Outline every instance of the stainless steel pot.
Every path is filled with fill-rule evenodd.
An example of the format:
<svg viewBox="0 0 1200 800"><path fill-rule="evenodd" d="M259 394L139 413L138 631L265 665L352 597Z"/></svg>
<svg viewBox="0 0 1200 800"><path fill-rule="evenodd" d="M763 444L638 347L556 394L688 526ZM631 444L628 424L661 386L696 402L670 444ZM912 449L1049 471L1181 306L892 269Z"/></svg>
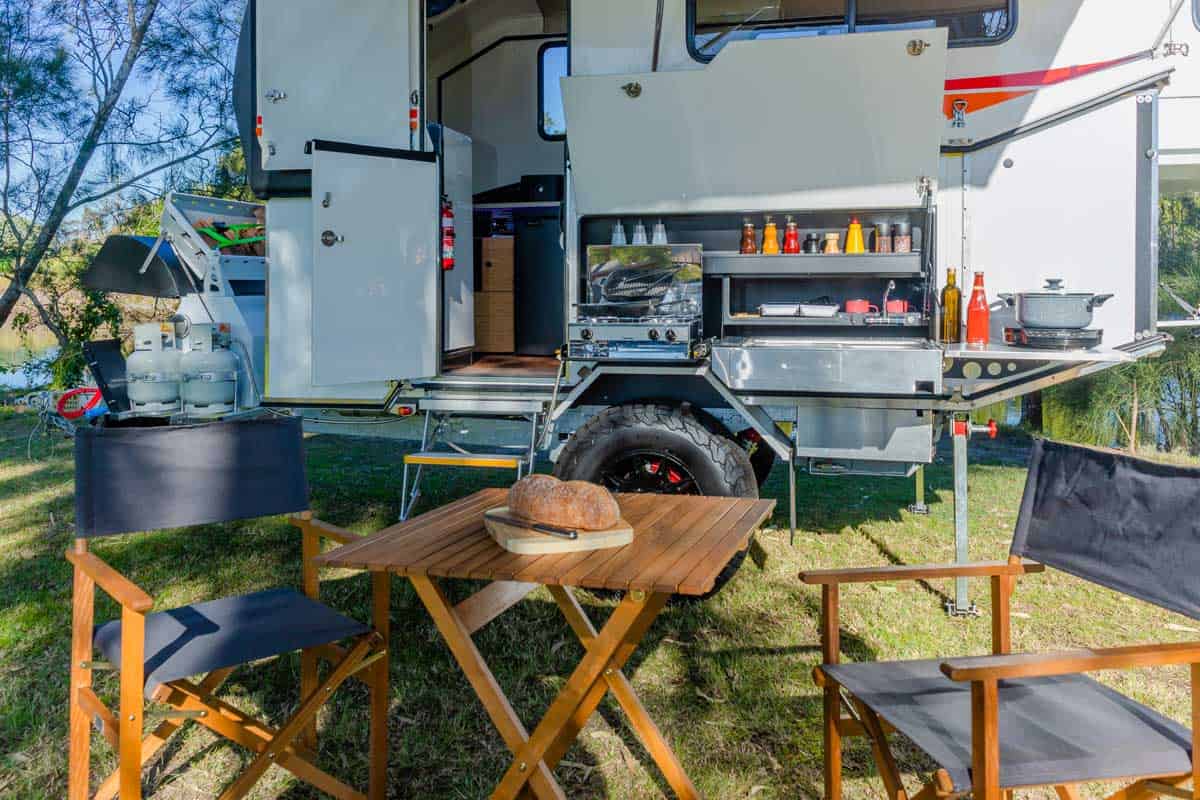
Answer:
<svg viewBox="0 0 1200 800"><path fill-rule="evenodd" d="M1048 279L1043 290L998 295L1000 298L1016 309L1016 321L1023 327L1042 329L1085 329L1092 323L1094 310L1113 297L1113 294L1098 294L1066 290L1063 279Z"/></svg>

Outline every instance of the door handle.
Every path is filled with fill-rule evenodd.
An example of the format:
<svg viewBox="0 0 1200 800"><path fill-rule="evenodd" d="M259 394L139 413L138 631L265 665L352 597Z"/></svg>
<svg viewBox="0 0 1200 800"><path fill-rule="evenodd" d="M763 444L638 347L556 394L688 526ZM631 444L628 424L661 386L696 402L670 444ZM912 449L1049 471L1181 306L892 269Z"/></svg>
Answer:
<svg viewBox="0 0 1200 800"><path fill-rule="evenodd" d="M336 233L331 230L325 230L321 236L321 243L327 247L332 247L345 241L345 237Z"/></svg>

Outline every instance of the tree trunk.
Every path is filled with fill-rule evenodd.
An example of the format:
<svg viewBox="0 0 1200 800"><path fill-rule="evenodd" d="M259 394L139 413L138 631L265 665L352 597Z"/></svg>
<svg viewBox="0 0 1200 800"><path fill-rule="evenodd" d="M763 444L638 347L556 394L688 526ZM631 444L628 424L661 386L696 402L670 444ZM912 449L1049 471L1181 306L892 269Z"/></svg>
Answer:
<svg viewBox="0 0 1200 800"><path fill-rule="evenodd" d="M92 123L80 144L77 154L46 219L40 226L37 239L15 270L8 285L0 297L0 328L6 323L23 292L41 265L43 259L58 233L65 218L71 209L71 201L99 144L100 139L123 92L142 47L144 38L158 6L159 0L148 0L143 19L138 21L131 15L130 40L120 66L106 94L101 100Z"/></svg>

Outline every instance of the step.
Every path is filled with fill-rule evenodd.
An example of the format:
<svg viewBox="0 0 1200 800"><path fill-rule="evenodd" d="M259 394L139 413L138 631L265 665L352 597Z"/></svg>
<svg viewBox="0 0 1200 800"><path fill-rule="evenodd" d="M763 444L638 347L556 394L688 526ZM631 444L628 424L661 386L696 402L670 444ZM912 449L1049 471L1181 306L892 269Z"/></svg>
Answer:
<svg viewBox="0 0 1200 800"><path fill-rule="evenodd" d="M405 465L466 467L473 468L518 469L524 465L524 457L516 455L492 454L469 454L438 452L420 452L405 455L403 460Z"/></svg>
<svg viewBox="0 0 1200 800"><path fill-rule="evenodd" d="M491 396L439 394L419 399L417 404L420 412L432 412L447 413L462 417L519 416L542 413L547 411L551 398L548 394L545 398L510 398Z"/></svg>

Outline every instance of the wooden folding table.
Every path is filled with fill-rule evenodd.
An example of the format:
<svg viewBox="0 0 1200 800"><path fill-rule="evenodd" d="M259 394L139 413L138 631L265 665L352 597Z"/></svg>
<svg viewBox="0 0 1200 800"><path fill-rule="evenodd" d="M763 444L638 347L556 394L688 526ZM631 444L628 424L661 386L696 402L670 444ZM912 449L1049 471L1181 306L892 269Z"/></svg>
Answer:
<svg viewBox="0 0 1200 800"><path fill-rule="evenodd" d="M498 547L483 526L484 511L506 504L506 491L496 489L483 491L325 554L317 560L323 566L393 573L409 578L514 758L491 797L507 799L530 795L544 799L566 797L551 773L610 690L628 716L631 725L680 799L700 797L668 744L621 670L672 594L702 595L713 588L717 577L774 509L775 501L691 496L619 495L622 517L635 528L635 541L621 548L557 555L517 556ZM470 636L518 602L538 586L546 586L584 648L586 653L532 734L528 734ZM625 596L598 633L569 587L625 591ZM492 581L485 588L456 605L450 604L437 579L471 579Z"/></svg>

